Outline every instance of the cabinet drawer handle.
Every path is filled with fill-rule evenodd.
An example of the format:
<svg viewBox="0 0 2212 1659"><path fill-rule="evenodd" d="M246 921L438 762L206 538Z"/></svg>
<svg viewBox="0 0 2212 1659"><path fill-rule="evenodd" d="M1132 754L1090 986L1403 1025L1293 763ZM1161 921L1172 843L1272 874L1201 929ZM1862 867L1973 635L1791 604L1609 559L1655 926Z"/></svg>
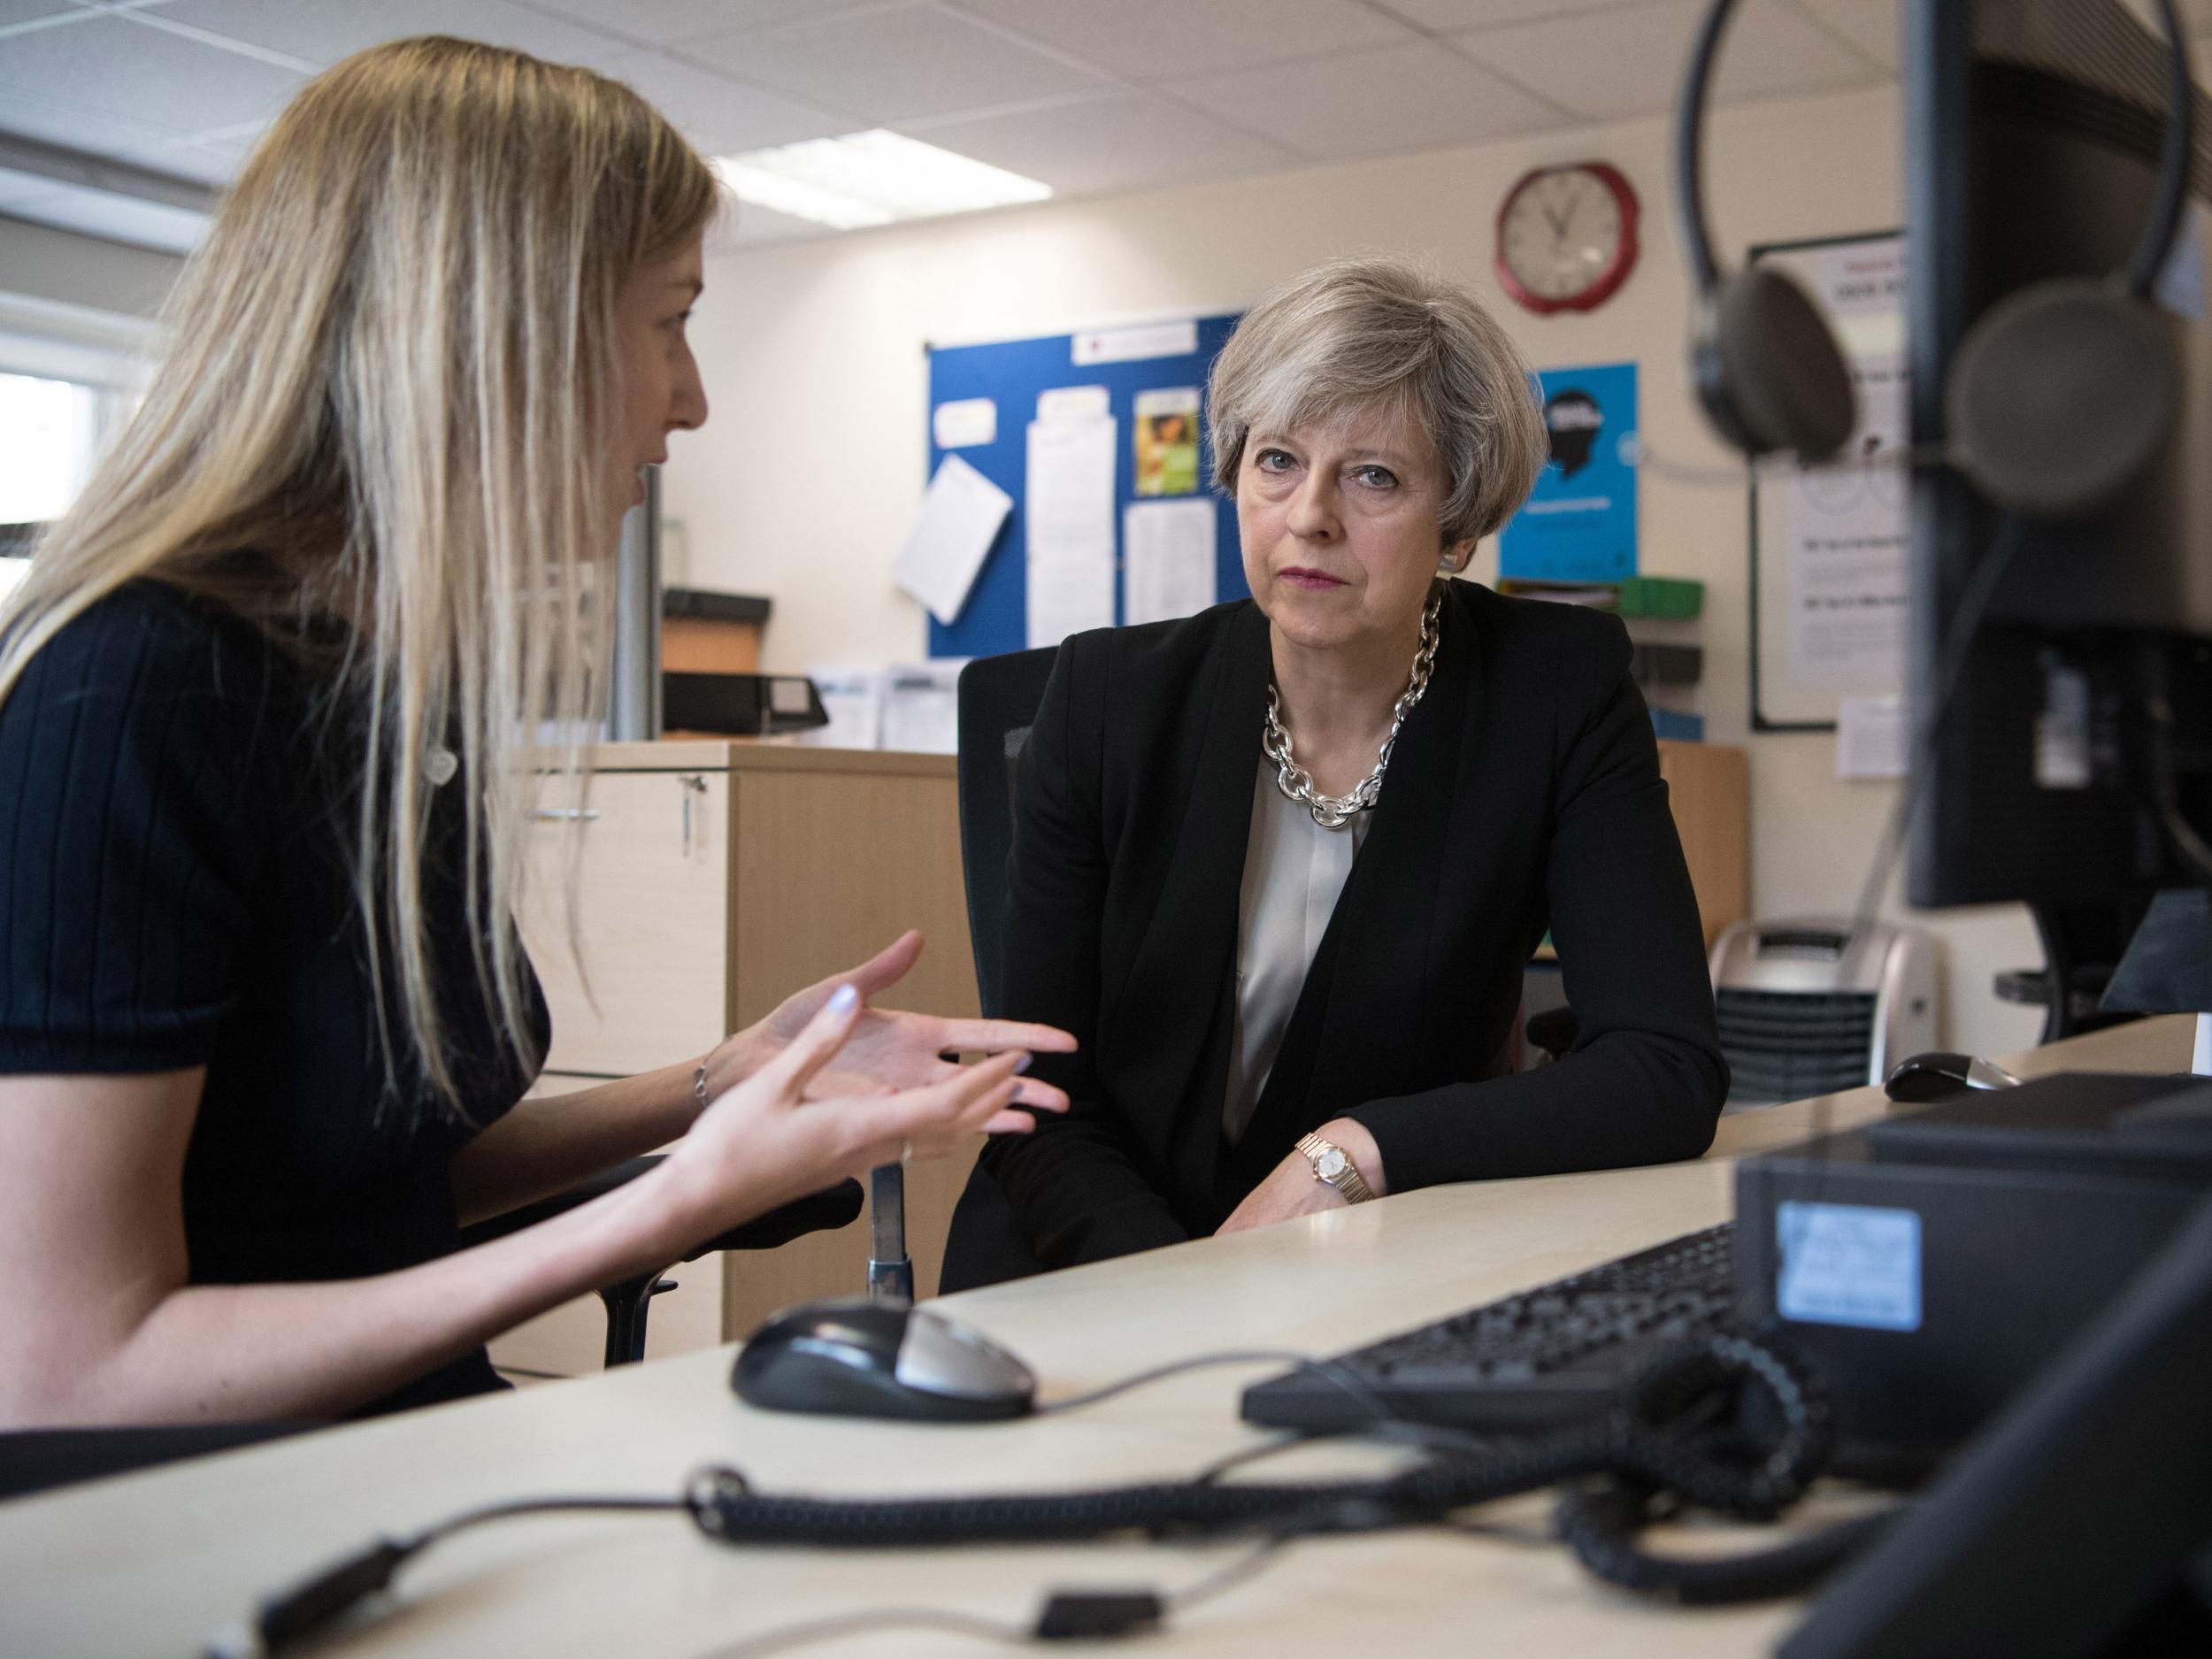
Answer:
<svg viewBox="0 0 2212 1659"><path fill-rule="evenodd" d="M541 807L534 808L534 815L537 819L552 821L595 820L600 817L599 810L584 808Z"/></svg>

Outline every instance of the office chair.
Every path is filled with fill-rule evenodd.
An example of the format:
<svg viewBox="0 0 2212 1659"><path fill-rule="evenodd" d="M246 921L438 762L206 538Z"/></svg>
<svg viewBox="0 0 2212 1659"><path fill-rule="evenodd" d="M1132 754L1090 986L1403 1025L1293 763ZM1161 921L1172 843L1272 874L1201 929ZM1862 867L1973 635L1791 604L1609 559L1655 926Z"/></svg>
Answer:
<svg viewBox="0 0 2212 1659"><path fill-rule="evenodd" d="M962 671L957 683L957 793L965 891L981 1010L987 1018L1002 1015L1007 868L1012 837L1011 802L1016 764L1034 720L1057 651L1054 646L975 659Z"/></svg>
<svg viewBox="0 0 2212 1659"><path fill-rule="evenodd" d="M2142 1016L2135 1013L2104 1010L2101 1003L2108 983L2149 908L2154 894L2147 889L2122 895L2073 902L2038 902L2029 907L2046 958L2043 968L2004 971L1994 976L1993 989L2001 1001L2044 1007L2045 1017L2039 1043L2123 1024Z"/></svg>

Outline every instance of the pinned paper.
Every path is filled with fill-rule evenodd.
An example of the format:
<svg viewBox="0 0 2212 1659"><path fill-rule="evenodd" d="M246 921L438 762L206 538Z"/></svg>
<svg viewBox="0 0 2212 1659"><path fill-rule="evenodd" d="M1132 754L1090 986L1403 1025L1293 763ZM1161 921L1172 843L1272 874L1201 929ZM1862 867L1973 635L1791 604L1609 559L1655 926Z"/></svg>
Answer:
<svg viewBox="0 0 2212 1659"><path fill-rule="evenodd" d="M1125 581L1124 613L1125 623L1133 625L1193 615L1216 603L1216 504L1210 497L1131 503L1124 511Z"/></svg>
<svg viewBox="0 0 2212 1659"><path fill-rule="evenodd" d="M1026 638L1031 648L1057 644L1071 633L1114 625L1115 565L1114 466L1118 422L1109 419L1037 421L1028 428L1026 502L1027 566Z"/></svg>
<svg viewBox="0 0 2212 1659"><path fill-rule="evenodd" d="M995 401L988 396L945 402L937 405L933 412L933 437L939 449L950 449L993 445L997 440L997 415Z"/></svg>
<svg viewBox="0 0 2212 1659"><path fill-rule="evenodd" d="M967 658L936 658L926 663L893 664L884 671L885 689L880 746L887 750L952 755L957 752L956 682Z"/></svg>
<svg viewBox="0 0 2212 1659"><path fill-rule="evenodd" d="M1035 418L1041 421L1072 421L1105 419L1111 416L1110 388L1096 384L1046 388L1038 395Z"/></svg>
<svg viewBox="0 0 2212 1659"><path fill-rule="evenodd" d="M1013 504L1010 497L957 455L946 457L927 490L918 519L893 561L893 575L899 585L926 605L939 623L949 626L956 618L988 551Z"/></svg>
<svg viewBox="0 0 2212 1659"><path fill-rule="evenodd" d="M1071 337L1071 359L1076 365L1085 365L1194 355L1198 349L1196 319L1187 319L1168 322L1079 332Z"/></svg>
<svg viewBox="0 0 2212 1659"><path fill-rule="evenodd" d="M1194 386L1141 391L1134 398L1134 493L1141 496L1188 495L1198 489L1200 388Z"/></svg>

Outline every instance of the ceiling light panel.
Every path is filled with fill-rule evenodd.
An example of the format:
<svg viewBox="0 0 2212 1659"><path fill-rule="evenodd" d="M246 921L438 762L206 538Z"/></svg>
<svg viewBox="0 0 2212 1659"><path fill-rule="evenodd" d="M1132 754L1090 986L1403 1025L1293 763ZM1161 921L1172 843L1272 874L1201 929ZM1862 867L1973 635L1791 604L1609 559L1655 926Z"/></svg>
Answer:
<svg viewBox="0 0 2212 1659"><path fill-rule="evenodd" d="M812 140L718 159L715 169L739 199L841 229L1041 201L1053 196L1049 185L887 130L876 129L833 139Z"/></svg>

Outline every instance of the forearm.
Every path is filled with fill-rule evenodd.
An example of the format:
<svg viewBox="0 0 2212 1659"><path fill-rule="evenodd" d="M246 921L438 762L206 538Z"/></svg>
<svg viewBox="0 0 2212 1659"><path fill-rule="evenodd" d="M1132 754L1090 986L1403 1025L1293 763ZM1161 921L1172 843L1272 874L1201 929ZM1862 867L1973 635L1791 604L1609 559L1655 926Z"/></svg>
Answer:
<svg viewBox="0 0 2212 1659"><path fill-rule="evenodd" d="M498 1240L409 1269L360 1279L315 1283L184 1286L168 1291L68 1354L25 1355L0 1402L0 1416L13 1425L330 1417L364 1405L426 1371L459 1357L503 1330L599 1285L665 1264L686 1248L674 1183L657 1171L566 1214Z"/></svg>
<svg viewBox="0 0 2212 1659"><path fill-rule="evenodd" d="M1524 1073L1365 1103L1347 1114L1370 1131L1393 1192L1451 1181L1521 1177L1674 1161L1698 1156L1710 1145L1724 1087L1709 1056L1695 1044L1660 1033L1615 1032L1561 1061Z"/></svg>
<svg viewBox="0 0 2212 1659"><path fill-rule="evenodd" d="M696 1061L566 1094L527 1099L475 1138L451 1163L451 1179L457 1211L464 1224L505 1213L525 1203L560 1192L617 1164L668 1145L685 1134L701 1108L694 1087Z"/></svg>

